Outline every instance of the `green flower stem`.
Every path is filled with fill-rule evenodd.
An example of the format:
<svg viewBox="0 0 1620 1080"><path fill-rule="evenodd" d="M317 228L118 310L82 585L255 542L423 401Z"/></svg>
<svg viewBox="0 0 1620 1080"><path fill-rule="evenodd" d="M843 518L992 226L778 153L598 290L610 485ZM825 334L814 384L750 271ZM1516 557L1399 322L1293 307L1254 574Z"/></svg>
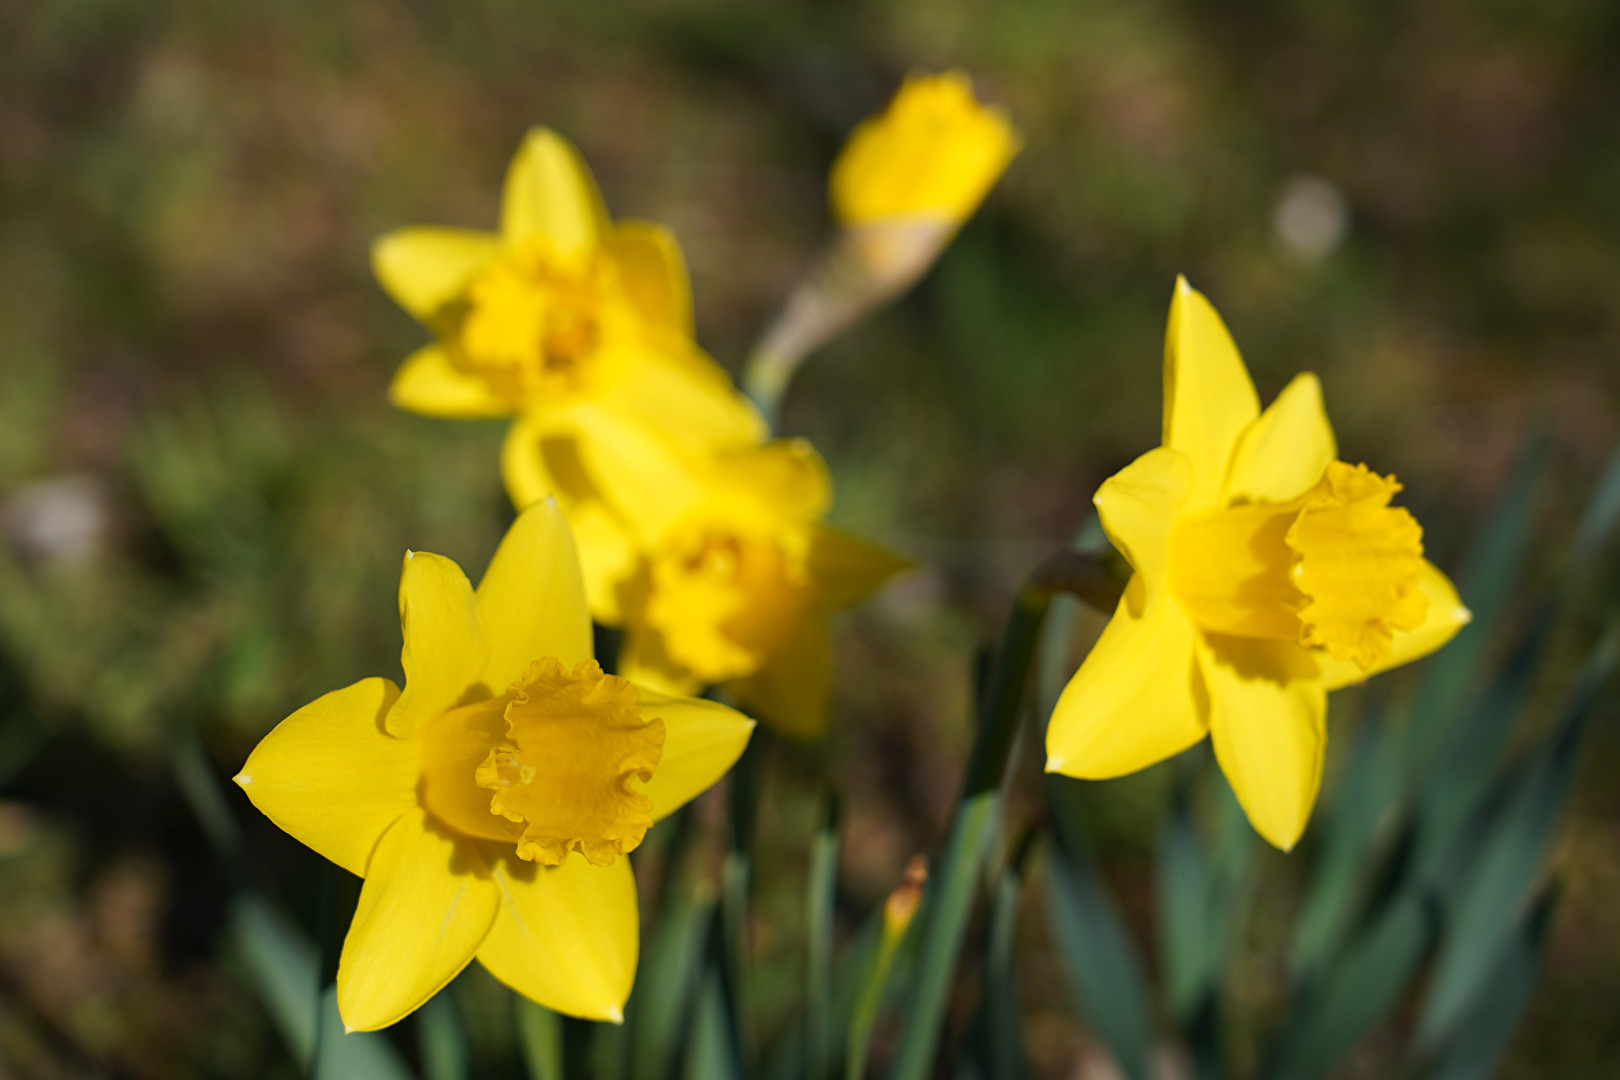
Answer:
<svg viewBox="0 0 1620 1080"><path fill-rule="evenodd" d="M976 883L989 847L1001 800L1000 786L1018 726L1041 636L1041 626L1054 596L1066 593L1111 613L1123 589L1100 556L1065 550L1043 562L1028 578L1009 617L981 706L977 733L949 838L927 887L918 967L892 1079L920 1080L929 1075L943 1024L945 1008L974 897Z"/></svg>
<svg viewBox="0 0 1620 1080"><path fill-rule="evenodd" d="M743 383L744 391L757 407L769 429L775 430L782 399L804 359L804 355L758 348L752 353L745 367Z"/></svg>

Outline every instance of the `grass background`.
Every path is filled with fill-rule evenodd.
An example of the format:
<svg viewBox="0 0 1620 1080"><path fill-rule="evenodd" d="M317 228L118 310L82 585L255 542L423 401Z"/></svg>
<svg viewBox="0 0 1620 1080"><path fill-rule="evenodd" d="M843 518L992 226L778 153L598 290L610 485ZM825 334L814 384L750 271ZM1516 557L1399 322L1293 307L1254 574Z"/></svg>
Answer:
<svg viewBox="0 0 1620 1080"><path fill-rule="evenodd" d="M851 921L887 892L910 854L937 844L960 780L974 651L992 637L1021 573L1080 526L1098 482L1157 441L1162 328L1175 274L1184 272L1224 313L1267 400L1299 369L1321 374L1344 457L1400 476L1436 561L1449 568L1535 423L1551 428L1556 466L1540 504L1543 567L1560 558L1577 508L1620 433L1620 11L1601 0L1415 0L1411 3L969 0L753 4L670 0L591 5L296 0L272 6L77 0L0 11L0 1077L294 1075L268 1023L217 947L227 888L170 776L174 735L195 726L223 777L277 720L316 695L369 674L397 674L396 560L406 547L445 553L477 573L510 517L494 466L501 426L433 421L392 412L382 397L391 369L423 336L369 278L369 240L404 223L493 226L504 165L529 124L551 124L581 146L615 212L674 227L691 263L701 341L732 369L828 233L823 178L842 137L912 70L964 66L1025 131L1026 150L917 292L816 356L788 400L782 430L817 442L840 484L835 518L919 559L923 568L840 625L839 716L825 749L785 757L765 790L754 942L764 994L787 995L802 938L802 872L823 766L845 796L844 901ZM1583 794L1556 856L1566 888L1541 989L1505 1075L1593 1077L1620 1054L1620 796L1607 780L1620 759L1612 703L1595 727ZM1153 772L1092 791L1105 863L1145 941L1152 923L1148 868L1163 783ZM1045 1075L1102 1075L1029 913L1024 1032ZM1257 1024L1278 1011L1280 944L1264 928L1286 914L1296 862L1272 855L1237 995ZM1348 208L1343 242L1314 259L1282 238L1276 216L1303 175L1328 181ZM292 911L313 918L314 858L237 801L256 860ZM1376 1039L1344 1075L1381 1075ZM1344 693L1329 723L1352 723L1355 693Z"/></svg>

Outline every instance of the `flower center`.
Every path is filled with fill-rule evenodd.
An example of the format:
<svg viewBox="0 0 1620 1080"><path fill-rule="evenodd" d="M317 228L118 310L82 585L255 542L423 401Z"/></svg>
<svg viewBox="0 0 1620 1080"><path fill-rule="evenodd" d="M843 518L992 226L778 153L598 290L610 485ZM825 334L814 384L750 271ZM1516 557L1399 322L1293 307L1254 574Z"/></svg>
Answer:
<svg viewBox="0 0 1620 1080"><path fill-rule="evenodd" d="M692 529L680 534L655 555L651 563L652 587L646 614L648 624L661 631L665 649L675 662L709 683L750 675L799 628L812 597L805 569L778 538L751 536L722 527Z"/></svg>
<svg viewBox="0 0 1620 1080"><path fill-rule="evenodd" d="M1417 629L1427 613L1427 600L1417 586L1423 565L1422 528L1407 510L1388 505L1401 485L1366 468L1331 462L1316 486L1290 502L1233 506L1177 523L1172 539L1171 574L1177 595L1193 620L1206 631L1240 636L1290 639L1370 669L1389 656L1394 632Z"/></svg>
<svg viewBox="0 0 1620 1080"><path fill-rule="evenodd" d="M650 779L661 758L665 735L663 720L642 718L635 689L624 679L604 674L595 660L585 660L569 671L554 657L535 661L503 695L447 713L424 734L422 797L427 808L455 828L475 836L515 843L519 857L546 865L559 865L571 850L579 852L592 864L605 866L637 847L652 823L650 798L635 787Z"/></svg>
<svg viewBox="0 0 1620 1080"><path fill-rule="evenodd" d="M466 311L458 339L457 359L463 367L485 379L496 392L520 404L537 395L563 393L579 389L589 376L593 361L601 350L613 309L624 302L611 265L601 257L557 258L543 241L537 240L495 264L468 288Z"/></svg>

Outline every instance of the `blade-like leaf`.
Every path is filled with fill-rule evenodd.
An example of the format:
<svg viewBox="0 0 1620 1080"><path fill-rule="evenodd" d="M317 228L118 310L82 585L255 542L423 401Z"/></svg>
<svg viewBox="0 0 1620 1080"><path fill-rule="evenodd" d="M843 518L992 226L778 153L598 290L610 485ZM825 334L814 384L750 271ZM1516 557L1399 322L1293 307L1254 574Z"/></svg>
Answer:
<svg viewBox="0 0 1620 1080"><path fill-rule="evenodd" d="M1343 953L1343 957L1328 973L1319 992L1306 1001L1286 1025L1278 1041L1277 1050L1263 1075L1269 1080L1309 1080L1326 1075L1342 1056L1396 1008L1433 943L1438 918L1434 903L1411 890L1383 908L1381 916Z"/></svg>
<svg viewBox="0 0 1620 1080"><path fill-rule="evenodd" d="M1047 846L1046 860L1048 905L1059 953L1080 1006L1081 1016L1112 1050L1126 1074L1136 1080L1145 1078L1152 1037L1151 1014L1143 966L1106 886L1091 861L1078 828L1078 811L1073 798L1073 781L1065 777L1048 776L1048 789L1061 830L1059 843Z"/></svg>
<svg viewBox="0 0 1620 1080"><path fill-rule="evenodd" d="M416 1014L421 1062L425 1080L466 1080L469 1074L469 1058L465 1032L452 995L442 991L427 1002Z"/></svg>
<svg viewBox="0 0 1620 1080"><path fill-rule="evenodd" d="M1524 1012L1533 996L1557 891L1555 886L1544 889L1485 982L1485 990L1455 1026L1455 1033L1440 1056L1431 1075L1436 1080L1488 1080L1510 1044Z"/></svg>
<svg viewBox="0 0 1620 1080"><path fill-rule="evenodd" d="M1419 1021L1417 1039L1420 1046L1430 1050L1445 1039L1484 984L1489 972L1512 942L1512 931L1522 915L1575 776L1580 742L1587 721L1620 656L1620 625L1608 630L1590 655L1555 725L1512 779L1505 799L1484 837L1482 851L1458 887L1455 905Z"/></svg>
<svg viewBox="0 0 1620 1080"><path fill-rule="evenodd" d="M554 1012L520 995L515 995L517 1032L529 1080L565 1080L565 1055L563 1018Z"/></svg>

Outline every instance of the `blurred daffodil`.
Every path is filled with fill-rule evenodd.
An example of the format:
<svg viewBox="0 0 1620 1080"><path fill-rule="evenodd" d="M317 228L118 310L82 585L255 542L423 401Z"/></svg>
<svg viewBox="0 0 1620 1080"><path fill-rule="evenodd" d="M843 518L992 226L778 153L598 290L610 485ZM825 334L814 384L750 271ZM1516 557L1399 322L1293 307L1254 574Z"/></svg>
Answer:
<svg viewBox="0 0 1620 1080"><path fill-rule="evenodd" d="M1470 617L1447 578L1423 557L1420 526L1408 511L1388 505L1400 486L1392 478L1340 461L1315 376L1299 374L1263 413L1241 357L1213 306L1181 279L1172 306L1166 345L1163 443L1105 482L1094 498L1104 529L1135 571L1113 618L1056 706L1048 732L1047 769L1086 779L1134 773L1211 735L1218 762L1257 832L1285 851L1302 835L1322 773L1327 692L1430 653L1448 641Z"/></svg>
<svg viewBox="0 0 1620 1080"><path fill-rule="evenodd" d="M405 687L374 677L326 695L284 720L255 749L235 781L273 822L318 852L365 879L336 977L339 1009L349 1030L375 1030L400 1020L445 986L475 955L496 978L551 1009L584 1017L618 1021L633 981L638 951L637 896L627 858L651 825L713 784L739 758L753 721L719 704L667 695L604 673L591 656L591 628L574 543L560 511L548 500L518 516L476 591L453 561L432 554L407 554L400 585Z"/></svg>
<svg viewBox="0 0 1620 1080"><path fill-rule="evenodd" d="M686 436L744 442L761 436L761 421L723 372L692 340L690 287L680 249L667 229L645 222L611 222L588 167L568 141L548 129L530 131L506 175L499 233L440 227L407 227L381 238L373 248L373 269L387 292L439 338L407 358L389 388L394 403L410 411L446 417L481 417L566 409L581 402L604 403L648 422L670 424Z"/></svg>
<svg viewBox="0 0 1620 1080"><path fill-rule="evenodd" d="M1003 111L980 104L965 72L952 71L937 75L913 75L908 77L885 112L858 125L833 166L829 193L836 218L855 228L895 221L940 221L958 225L973 213L1020 148L1020 139Z"/></svg>
<svg viewBox="0 0 1620 1080"><path fill-rule="evenodd" d="M520 506L553 493L582 537L587 591L597 620L626 628L620 668L633 680L674 693L690 693L711 684L730 684L739 702L786 735L810 739L824 729L831 692L831 655L826 621L829 613L857 602L908 564L892 553L820 522L831 500L831 484L820 456L802 440L782 440L754 448L693 452L646 428L600 426L571 433L520 422L508 437L503 465L509 491Z"/></svg>
<svg viewBox="0 0 1620 1080"><path fill-rule="evenodd" d="M1002 110L979 103L967 73L952 71L937 75L913 75L906 80L885 111L859 124L834 163L828 188L833 212L842 227L838 238L798 286L755 350L746 379L749 394L770 416L803 357L874 309L906 291L929 269L966 219L972 215L1020 149L1021 139Z"/></svg>

